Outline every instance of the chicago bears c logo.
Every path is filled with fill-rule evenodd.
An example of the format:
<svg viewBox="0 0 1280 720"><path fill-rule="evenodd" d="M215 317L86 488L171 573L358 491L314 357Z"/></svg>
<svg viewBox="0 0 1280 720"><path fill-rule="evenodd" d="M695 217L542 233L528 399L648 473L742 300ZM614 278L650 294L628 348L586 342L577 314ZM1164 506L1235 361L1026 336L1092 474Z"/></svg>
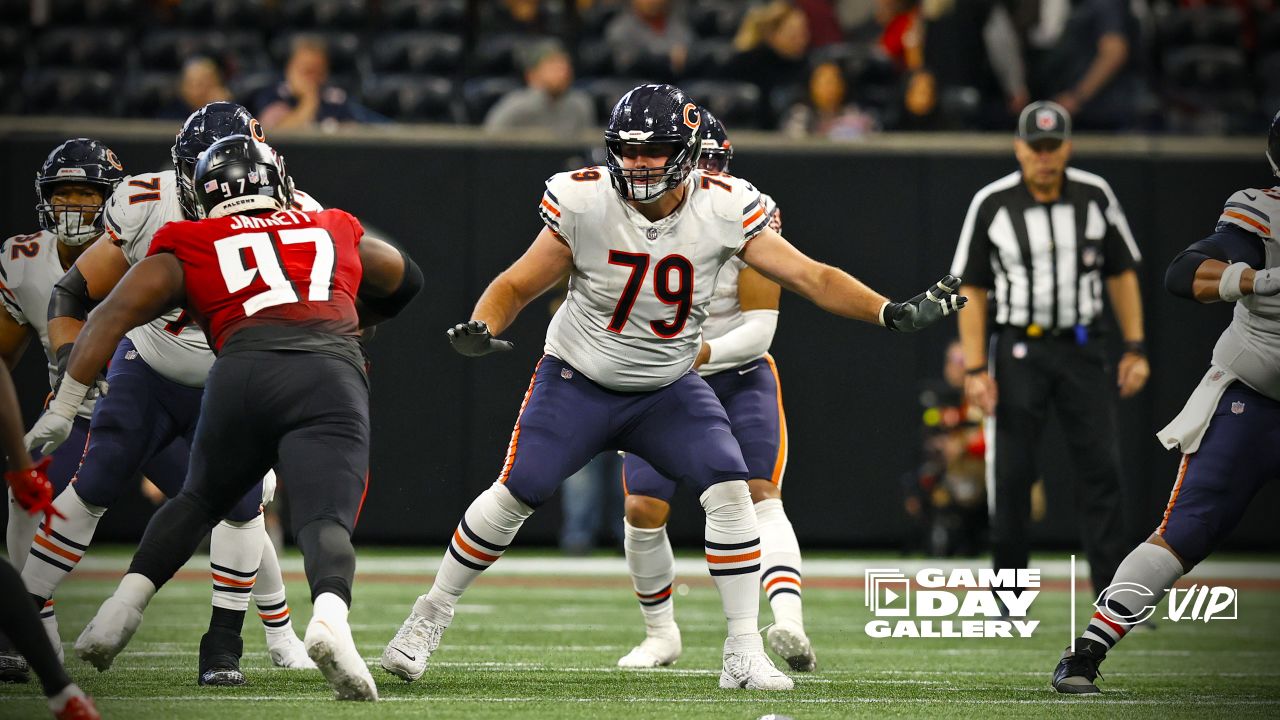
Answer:
<svg viewBox="0 0 1280 720"><path fill-rule="evenodd" d="M259 142L266 142L265 135L258 120L256 118L250 120L249 125L251 133L253 139Z"/></svg>
<svg viewBox="0 0 1280 720"><path fill-rule="evenodd" d="M119 171L124 171L122 166L113 150L107 149L105 157L108 163L115 169Z"/></svg>
<svg viewBox="0 0 1280 720"><path fill-rule="evenodd" d="M683 116L684 124L688 127L695 130L699 128L701 120L697 106L693 103L686 103L683 109Z"/></svg>

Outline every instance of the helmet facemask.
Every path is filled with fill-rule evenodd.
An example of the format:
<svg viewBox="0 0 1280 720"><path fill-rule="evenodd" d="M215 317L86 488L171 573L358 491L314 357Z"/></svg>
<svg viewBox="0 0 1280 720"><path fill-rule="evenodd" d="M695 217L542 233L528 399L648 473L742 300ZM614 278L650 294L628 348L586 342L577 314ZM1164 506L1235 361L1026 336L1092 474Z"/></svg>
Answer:
<svg viewBox="0 0 1280 720"><path fill-rule="evenodd" d="M41 228L55 234L59 242L70 247L78 247L91 241L103 232L103 209L111 188L108 184L73 179L62 182L74 182L92 187L102 194L104 200L96 205L53 203L53 196L60 183L55 181L38 183L40 202L36 208Z"/></svg>
<svg viewBox="0 0 1280 720"><path fill-rule="evenodd" d="M614 187L623 199L646 203L654 202L683 182L696 165L700 146L696 143L683 144L678 140L631 140L621 137L606 139L607 158L606 163ZM662 166L643 168L625 168L624 157L638 151L650 156L668 155ZM629 134L625 131L619 135Z"/></svg>

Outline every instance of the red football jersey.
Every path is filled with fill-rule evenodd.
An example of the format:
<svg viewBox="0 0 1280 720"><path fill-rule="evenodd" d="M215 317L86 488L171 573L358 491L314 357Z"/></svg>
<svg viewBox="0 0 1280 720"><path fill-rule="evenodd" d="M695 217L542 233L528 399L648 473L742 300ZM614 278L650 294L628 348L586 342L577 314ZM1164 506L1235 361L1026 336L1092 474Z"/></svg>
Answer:
<svg viewBox="0 0 1280 720"><path fill-rule="evenodd" d="M355 299L363 273L358 247L364 231L357 218L341 210L331 209L315 212L289 210L260 215L235 215L198 221L183 221L166 224L155 234L147 254L172 253L180 260L185 274L186 309L203 328L215 353L240 328L264 325L300 327L338 335L354 336L359 333Z"/></svg>

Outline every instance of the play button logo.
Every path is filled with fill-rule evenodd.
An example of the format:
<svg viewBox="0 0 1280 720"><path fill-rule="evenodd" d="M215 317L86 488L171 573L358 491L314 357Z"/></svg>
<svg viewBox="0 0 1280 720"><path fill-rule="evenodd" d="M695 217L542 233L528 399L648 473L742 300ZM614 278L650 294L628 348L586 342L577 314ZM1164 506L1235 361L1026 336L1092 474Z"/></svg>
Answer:
<svg viewBox="0 0 1280 720"><path fill-rule="evenodd" d="M877 617L888 616L910 616L910 581L901 571L893 570L867 569L864 575L865 603Z"/></svg>

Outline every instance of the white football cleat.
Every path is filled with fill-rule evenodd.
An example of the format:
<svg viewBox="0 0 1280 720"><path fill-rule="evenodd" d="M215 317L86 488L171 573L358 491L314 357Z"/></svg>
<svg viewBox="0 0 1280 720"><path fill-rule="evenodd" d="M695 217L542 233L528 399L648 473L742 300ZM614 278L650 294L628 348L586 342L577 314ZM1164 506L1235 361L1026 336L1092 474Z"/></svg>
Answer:
<svg viewBox="0 0 1280 720"><path fill-rule="evenodd" d="M758 634L750 634L731 637L726 639L724 647L723 666L720 682L721 689L780 690L791 690L794 686L793 680L777 669L764 651L763 641Z"/></svg>
<svg viewBox="0 0 1280 720"><path fill-rule="evenodd" d="M672 625L669 629L665 628L661 631L651 631L642 642L617 662L617 667L633 669L653 668L672 665L678 660L682 652L681 636L678 627Z"/></svg>
<svg viewBox="0 0 1280 720"><path fill-rule="evenodd" d="M379 698L376 686L365 662L358 652L347 623L331 618L319 619L314 617L307 627L305 643L306 652L320 670L334 691L336 700L375 701Z"/></svg>
<svg viewBox="0 0 1280 720"><path fill-rule="evenodd" d="M309 657L304 643L296 637L290 626L283 632L277 632L269 629L266 633L266 642L269 655L274 666L289 669L316 669L317 665Z"/></svg>
<svg viewBox="0 0 1280 720"><path fill-rule="evenodd" d="M801 627L791 624L775 624L766 632L769 645L774 652L785 660L793 671L800 672L812 672L816 670L816 657L809 640Z"/></svg>
<svg viewBox="0 0 1280 720"><path fill-rule="evenodd" d="M113 596L106 599L95 616L88 624L77 640L74 647L77 656L91 664L101 672L110 668L116 656L123 650L137 630L142 620L142 613Z"/></svg>
<svg viewBox="0 0 1280 720"><path fill-rule="evenodd" d="M431 655L439 646L445 626L430 621L415 612L411 612L383 652L380 665L387 671L408 682L418 680L424 673Z"/></svg>
<svg viewBox="0 0 1280 720"><path fill-rule="evenodd" d="M42 616L41 621L51 644L56 654L59 664L65 665L64 649L61 642L57 618L55 614L50 613L48 616Z"/></svg>

